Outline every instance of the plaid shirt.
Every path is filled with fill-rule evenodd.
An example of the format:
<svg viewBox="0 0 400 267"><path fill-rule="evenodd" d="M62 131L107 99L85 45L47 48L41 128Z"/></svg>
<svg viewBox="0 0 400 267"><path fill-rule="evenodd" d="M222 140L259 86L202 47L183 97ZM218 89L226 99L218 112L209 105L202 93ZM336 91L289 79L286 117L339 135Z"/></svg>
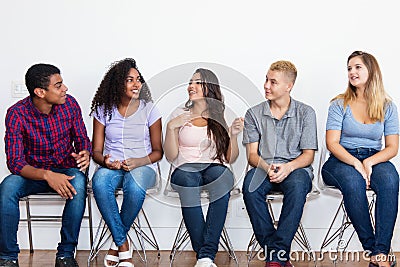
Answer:
<svg viewBox="0 0 400 267"><path fill-rule="evenodd" d="M68 94L64 105L53 105L51 112L48 114L41 113L34 105L30 96L17 102L7 110L5 122L6 127L5 142L5 147L7 158L7 165L11 173L19 175L23 167L27 165L42 169L61 168L67 168L78 167L71 153L73 152L77 153L83 150L87 150L91 153L91 144L86 131L80 108L76 100Z"/></svg>

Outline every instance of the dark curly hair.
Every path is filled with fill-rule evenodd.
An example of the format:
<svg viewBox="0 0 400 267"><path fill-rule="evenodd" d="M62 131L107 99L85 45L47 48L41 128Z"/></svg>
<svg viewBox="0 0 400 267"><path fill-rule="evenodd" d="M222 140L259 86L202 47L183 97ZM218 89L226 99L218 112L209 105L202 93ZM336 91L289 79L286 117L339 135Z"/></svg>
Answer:
<svg viewBox="0 0 400 267"><path fill-rule="evenodd" d="M139 99L143 99L146 103L148 102L152 102L152 99L150 91L143 77L138 68L135 60L131 58L127 58L122 60L113 62L110 66L99 86L92 101L91 108L90 117L95 111L98 116L98 108L103 106L104 110L104 117L108 116L109 120L110 120L112 116L112 112L113 108L118 107L122 101L122 97L125 92L126 87L125 82L130 70L133 68L137 70L139 74L142 85L139 95Z"/></svg>
<svg viewBox="0 0 400 267"><path fill-rule="evenodd" d="M200 74L201 83L203 94L206 100L207 108L203 113L206 120L207 118L207 134L209 139L213 138L216 145L216 154L214 158L219 160L222 163L226 157L230 141L230 138L228 132L228 127L224 116L225 106L219 83L217 76L211 71L207 69L198 68L195 72Z"/></svg>

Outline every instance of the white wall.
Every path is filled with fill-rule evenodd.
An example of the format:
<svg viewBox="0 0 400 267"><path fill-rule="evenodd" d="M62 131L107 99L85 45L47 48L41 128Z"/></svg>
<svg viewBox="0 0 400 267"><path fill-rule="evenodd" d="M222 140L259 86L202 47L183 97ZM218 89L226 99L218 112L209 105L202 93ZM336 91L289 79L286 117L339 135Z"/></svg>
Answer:
<svg viewBox="0 0 400 267"><path fill-rule="evenodd" d="M53 63L59 67L70 93L76 97L81 105L88 131L91 137L92 123L88 115L92 97L110 63L128 57L135 57L145 78L151 81L177 66L198 61L193 66L210 66L207 62L235 70L248 79L253 88L232 88L250 102L263 99L256 94L261 92L267 69L272 62L282 59L291 60L298 67L298 78L293 93L294 97L313 106L317 113L319 136L323 134L329 100L344 90L347 84L346 67L347 56L355 50L364 50L376 56L383 72L386 89L398 105L399 95L398 84L399 40L395 32L400 21L394 1L332 1L217 1L135 1L121 0L115 1L95 0L79 1L22 0L18 1L2 1L0 5L0 60L0 87L3 91L0 101L0 113L4 118L7 107L19 99L11 97L11 81L23 81L25 72L30 65L40 62ZM314 249L318 249L340 199L322 193L318 198L308 201L304 213L303 222ZM172 202L161 195L146 202L145 207L156 232L162 249L170 249L180 217L180 210L175 206L164 204ZM241 211L243 204L242 197L231 201L227 224L235 249L244 250L251 233L251 226L245 213ZM54 248L58 239L58 225L40 224L35 227L35 247L40 248ZM177 83L170 83L165 75L165 86L157 82L157 88L152 87L153 93L157 97L189 79L194 68L175 77ZM243 117L246 107L240 97L227 97L227 106ZM0 141L0 178L9 174L5 163L4 144ZM400 251L400 222L398 219L393 240L393 249ZM80 240L79 249L88 249L87 227L84 223ZM21 223L19 237L21 248L27 248L26 225ZM234 166L240 177L245 163L242 156ZM165 158L162 163L164 179L169 171ZM168 112L170 102L163 103L161 109ZM228 77L221 83L228 84L230 79L236 81L237 77ZM4 135L4 123L0 123L1 139ZM352 248L360 248L358 241L352 244ZM44 231L49 231L45 238L39 238ZM399 156L394 161L399 168ZM95 223L99 217L96 211ZM185 92L181 90L183 99Z"/></svg>

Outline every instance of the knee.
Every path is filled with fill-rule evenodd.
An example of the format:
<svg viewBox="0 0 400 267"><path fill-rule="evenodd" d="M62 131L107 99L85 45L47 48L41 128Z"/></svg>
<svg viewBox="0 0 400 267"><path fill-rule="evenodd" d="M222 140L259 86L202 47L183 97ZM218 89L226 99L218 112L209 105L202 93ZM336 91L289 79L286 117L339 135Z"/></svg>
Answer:
<svg viewBox="0 0 400 267"><path fill-rule="evenodd" d="M0 199L6 201L14 199L19 199L20 197L18 193L20 189L18 185L21 184L17 181L20 179L25 179L18 175L8 175L3 181L0 185Z"/></svg>
<svg viewBox="0 0 400 267"><path fill-rule="evenodd" d="M246 175L244 179L242 190L244 200L251 199L257 197L261 197L265 198L265 192L269 190L268 188L268 184L266 184L266 178L267 174L262 170L257 168L252 168L254 169L249 170Z"/></svg>
<svg viewBox="0 0 400 267"><path fill-rule="evenodd" d="M127 187L126 190L137 191L142 191L146 192L146 190L154 185L156 181L156 172L151 168L147 166L143 166L135 169L125 174L124 177L123 183L124 187Z"/></svg>
<svg viewBox="0 0 400 267"><path fill-rule="evenodd" d="M87 177L81 172L77 172L73 175L75 176L71 181L71 183L74 187L77 192L86 192L87 188Z"/></svg>
<svg viewBox="0 0 400 267"><path fill-rule="evenodd" d="M384 162L373 167L373 170L371 180L371 184L372 186L376 185L377 189L378 187L380 191L386 192L385 193L389 192L393 192L394 193L399 191L399 175L394 165L390 162Z"/></svg>
<svg viewBox="0 0 400 267"><path fill-rule="evenodd" d="M193 175L194 173L184 171L176 168L171 177L171 182L173 186L184 187L195 187L200 185L198 180L196 179L192 179L194 178Z"/></svg>
<svg viewBox="0 0 400 267"><path fill-rule="evenodd" d="M109 180L110 170L106 168L99 168L95 173L92 179L92 187L94 192L100 192L104 190L107 184L109 184L110 178Z"/></svg>
<svg viewBox="0 0 400 267"><path fill-rule="evenodd" d="M299 200L301 199L305 199L305 198L310 191L312 187L312 182L311 178L306 170L302 169L296 169L287 177L287 181L284 181L283 185L284 191L286 191L293 194L293 195L298 196Z"/></svg>
<svg viewBox="0 0 400 267"><path fill-rule="evenodd" d="M252 170L248 171L245 176L243 183L242 190L243 196L246 197L249 193L250 195L249 189L250 183L254 174L253 168Z"/></svg>
<svg viewBox="0 0 400 267"><path fill-rule="evenodd" d="M146 189L145 184L141 183L134 177L129 173L127 173L122 187L123 189L124 194L141 195L145 195L146 193Z"/></svg>

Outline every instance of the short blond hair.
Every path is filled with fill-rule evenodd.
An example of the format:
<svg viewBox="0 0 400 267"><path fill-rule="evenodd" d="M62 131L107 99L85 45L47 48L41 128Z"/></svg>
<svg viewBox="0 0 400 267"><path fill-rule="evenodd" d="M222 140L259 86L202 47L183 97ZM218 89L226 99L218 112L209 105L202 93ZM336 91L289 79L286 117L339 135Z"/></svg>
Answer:
<svg viewBox="0 0 400 267"><path fill-rule="evenodd" d="M280 60L282 61L278 61L271 64L270 69L272 71L276 71L283 72L290 81L294 84L297 76L297 70L294 64L289 61L288 61Z"/></svg>

